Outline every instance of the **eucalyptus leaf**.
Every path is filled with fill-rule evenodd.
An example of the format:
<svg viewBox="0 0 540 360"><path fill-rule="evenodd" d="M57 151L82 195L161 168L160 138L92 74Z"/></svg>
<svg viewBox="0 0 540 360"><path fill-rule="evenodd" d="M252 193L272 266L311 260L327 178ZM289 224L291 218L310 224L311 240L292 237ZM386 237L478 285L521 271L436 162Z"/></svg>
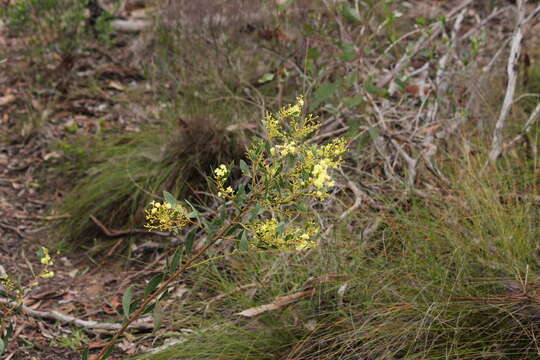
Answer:
<svg viewBox="0 0 540 360"><path fill-rule="evenodd" d="M159 301L156 301L154 308L152 312L153 324L154 322L153 331L154 332L159 329L164 317L164 312L161 306Z"/></svg>
<svg viewBox="0 0 540 360"><path fill-rule="evenodd" d="M166 191L163 191L163 196L166 202L170 204L173 208L175 207L177 202L174 196L170 193Z"/></svg>
<svg viewBox="0 0 540 360"><path fill-rule="evenodd" d="M239 244L238 248L242 251L246 251L249 250L249 245L248 241L247 232L246 230L243 230Z"/></svg>
<svg viewBox="0 0 540 360"><path fill-rule="evenodd" d="M129 318L130 314L130 310L132 297L133 296L134 288L133 286L129 286L124 293L122 300L123 311L126 318Z"/></svg>
<svg viewBox="0 0 540 360"><path fill-rule="evenodd" d="M154 276L149 282L144 292L144 296L142 297L146 297L156 289L162 280L163 278L163 274L159 274L159 275Z"/></svg>
<svg viewBox="0 0 540 360"><path fill-rule="evenodd" d="M191 255L197 229L193 229L187 234L185 242L185 251L187 255Z"/></svg>
<svg viewBox="0 0 540 360"><path fill-rule="evenodd" d="M252 175L250 175L251 173L249 168L247 164L244 160L240 160L240 164L239 162L240 168L244 176L246 176L250 177Z"/></svg>
<svg viewBox="0 0 540 360"><path fill-rule="evenodd" d="M183 255L184 249L182 246L178 246L173 255L171 261L168 266L167 270L169 274L176 272L182 259Z"/></svg>

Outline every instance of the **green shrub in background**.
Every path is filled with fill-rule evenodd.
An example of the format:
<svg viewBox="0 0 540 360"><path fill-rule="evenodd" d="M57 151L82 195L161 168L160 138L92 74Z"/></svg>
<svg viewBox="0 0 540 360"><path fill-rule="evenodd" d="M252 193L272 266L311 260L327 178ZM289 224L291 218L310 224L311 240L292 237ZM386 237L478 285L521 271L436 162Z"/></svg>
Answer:
<svg viewBox="0 0 540 360"><path fill-rule="evenodd" d="M28 58L34 62L36 66L42 66L52 61L60 60L66 62L68 58L76 55L85 49L84 43L88 33L88 18L87 13L89 0L74 1L70 0L21 0L9 5L2 15L7 19L7 26L10 32L20 37L25 37L28 42ZM96 20L96 29L94 29L102 40L109 40L111 32L110 26L111 14L104 12Z"/></svg>

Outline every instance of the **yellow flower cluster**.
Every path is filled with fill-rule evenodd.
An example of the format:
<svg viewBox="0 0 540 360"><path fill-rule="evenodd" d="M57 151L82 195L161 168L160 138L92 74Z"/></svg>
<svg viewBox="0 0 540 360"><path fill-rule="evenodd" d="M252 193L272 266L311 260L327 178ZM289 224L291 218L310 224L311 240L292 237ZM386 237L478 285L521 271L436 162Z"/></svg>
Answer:
<svg viewBox="0 0 540 360"><path fill-rule="evenodd" d="M40 272L39 277L47 279L48 278L50 278L54 277L54 272L47 267L54 265L52 264L54 264L47 248L43 247L41 247L40 256L40 260L41 264L45 265L44 269Z"/></svg>
<svg viewBox="0 0 540 360"><path fill-rule="evenodd" d="M216 186L218 191L217 195L221 198L225 199L233 197L234 191L232 187L230 186L225 187L225 183L227 179L230 172L226 165L222 164L214 170L214 178L216 182Z"/></svg>
<svg viewBox="0 0 540 360"><path fill-rule="evenodd" d="M281 234L279 229L280 225L275 217L270 219L262 220L254 224L252 229L256 236L255 242L250 245L259 248L273 248L285 250L303 250L316 247L316 243L313 237L319 232L319 228L310 223L305 229L293 229Z"/></svg>
<svg viewBox="0 0 540 360"><path fill-rule="evenodd" d="M271 148L271 154L274 155L278 154L282 156L292 155L296 154L299 150L299 148L295 141L291 141L291 142L283 144L284 145L277 145Z"/></svg>
<svg viewBox="0 0 540 360"><path fill-rule="evenodd" d="M0 274L0 284L4 289L4 291L15 293L17 297L21 294L21 290L17 288L17 287L14 281L10 278L9 278L7 274Z"/></svg>
<svg viewBox="0 0 540 360"><path fill-rule="evenodd" d="M226 166L227 165L221 164L219 167L214 170L214 171L216 178L226 178L229 172Z"/></svg>
<svg viewBox="0 0 540 360"><path fill-rule="evenodd" d="M186 209L179 204L173 207L170 203L166 202L161 203L152 200L150 208L145 210L146 216L146 222L145 227L151 230L170 231L178 230L186 226L189 222Z"/></svg>

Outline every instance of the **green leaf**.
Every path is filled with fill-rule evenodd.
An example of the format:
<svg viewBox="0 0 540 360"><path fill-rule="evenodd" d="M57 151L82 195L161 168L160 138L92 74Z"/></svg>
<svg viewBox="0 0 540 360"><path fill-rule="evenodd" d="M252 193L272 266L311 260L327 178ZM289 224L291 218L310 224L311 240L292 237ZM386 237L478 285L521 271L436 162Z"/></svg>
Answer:
<svg viewBox="0 0 540 360"><path fill-rule="evenodd" d="M364 86L364 90L370 94L382 97L386 97L388 93L387 92L386 90L378 87L374 84L371 78L369 78L365 81Z"/></svg>
<svg viewBox="0 0 540 360"><path fill-rule="evenodd" d="M338 82L333 83L327 82L321 85L313 94L313 100L310 104L309 108L311 112L316 108L323 102L332 96L336 91L339 85Z"/></svg>
<svg viewBox="0 0 540 360"><path fill-rule="evenodd" d="M239 163L241 171L242 171L243 175L250 177L250 173L251 173L249 168L247 164L244 160L240 160L240 163Z"/></svg>
<svg viewBox="0 0 540 360"><path fill-rule="evenodd" d="M173 208L175 207L177 202L174 196L168 192L167 191L163 191L163 196L166 202L170 204Z"/></svg>
<svg viewBox="0 0 540 360"><path fill-rule="evenodd" d="M153 311L154 308L156 303L154 303L156 302L152 303L148 305L147 306L143 311L141 314L141 316L143 316Z"/></svg>
<svg viewBox="0 0 540 360"><path fill-rule="evenodd" d="M185 242L185 251L187 255L191 255L197 229L193 229L187 234Z"/></svg>
<svg viewBox="0 0 540 360"><path fill-rule="evenodd" d="M347 2L343 2L342 5L341 12L341 16L351 23L356 24L361 23L362 21L360 14L358 10L359 9L354 8Z"/></svg>
<svg viewBox="0 0 540 360"><path fill-rule="evenodd" d="M82 352L81 356L81 360L88 360L89 350L89 349L87 346Z"/></svg>
<svg viewBox="0 0 540 360"><path fill-rule="evenodd" d="M258 202L255 206L255 208L251 211L251 215L249 219L250 223L252 221L258 216L262 214L266 211L266 208L261 205Z"/></svg>
<svg viewBox="0 0 540 360"><path fill-rule="evenodd" d="M162 280L164 275L163 274L159 274L152 278L147 285L146 289L145 289L143 297L145 297L145 298L156 289Z"/></svg>
<svg viewBox="0 0 540 360"><path fill-rule="evenodd" d="M0 356L3 352L4 353L6 347L4 342L1 338L0 341Z"/></svg>
<svg viewBox="0 0 540 360"><path fill-rule="evenodd" d="M198 220L200 220L200 212L195 208L193 204L191 204L188 200L184 200L185 202L186 203L191 207L192 211L186 215L186 217L191 218L195 218Z"/></svg>
<svg viewBox="0 0 540 360"><path fill-rule="evenodd" d="M130 286L125 292L123 296L122 301L124 316L128 319L130 314L131 301L133 294L134 290L134 286Z"/></svg>
<svg viewBox="0 0 540 360"><path fill-rule="evenodd" d="M234 199L235 204L238 206L239 206L245 201L246 197L245 186L244 184L240 184L238 187L237 193Z"/></svg>
<svg viewBox="0 0 540 360"><path fill-rule="evenodd" d="M356 71L351 72L351 73L344 77L344 87L346 88L350 88L354 86L358 81L358 72Z"/></svg>
<svg viewBox="0 0 540 360"><path fill-rule="evenodd" d="M273 73L266 73L257 80L257 81L259 84L263 84L269 82L273 80L275 76Z"/></svg>
<svg viewBox="0 0 540 360"><path fill-rule="evenodd" d="M354 108L359 105L363 103L364 103L364 99L362 95L356 95L355 97L349 98L351 97L343 98L342 100L345 105L350 108Z"/></svg>
<svg viewBox="0 0 540 360"><path fill-rule="evenodd" d="M173 255L170 263L168 266L167 271L170 275L171 274L177 271L178 267L181 262L183 256L184 248L180 246L178 246Z"/></svg>
<svg viewBox="0 0 540 360"><path fill-rule="evenodd" d="M161 306L159 301L156 301L154 308L152 312L153 324L154 322L153 332L154 332L159 329L160 326L164 317L164 312Z"/></svg>
<svg viewBox="0 0 540 360"><path fill-rule="evenodd" d="M355 118L352 118L347 121L348 130L347 134L351 137L355 136L357 134L361 124L360 120Z"/></svg>
<svg viewBox="0 0 540 360"><path fill-rule="evenodd" d="M108 358L111 354L113 349L112 345L104 354L101 358L100 360L104 360Z"/></svg>
<svg viewBox="0 0 540 360"><path fill-rule="evenodd" d="M372 126L368 128L369 135L371 136L374 141L378 140L379 138L379 131L377 127Z"/></svg>
<svg viewBox="0 0 540 360"><path fill-rule="evenodd" d="M318 49L313 47L309 47L307 53L307 58L309 59L316 60L320 57L320 53Z"/></svg>
<svg viewBox="0 0 540 360"><path fill-rule="evenodd" d="M248 241L247 232L246 230L243 230L239 244L238 248L242 251L246 251L249 250L249 245Z"/></svg>
<svg viewBox="0 0 540 360"><path fill-rule="evenodd" d="M346 62L351 62L355 60L356 60L357 56L356 50L353 44L349 43L340 43L339 45L341 49L343 52L343 54L337 56L341 59Z"/></svg>

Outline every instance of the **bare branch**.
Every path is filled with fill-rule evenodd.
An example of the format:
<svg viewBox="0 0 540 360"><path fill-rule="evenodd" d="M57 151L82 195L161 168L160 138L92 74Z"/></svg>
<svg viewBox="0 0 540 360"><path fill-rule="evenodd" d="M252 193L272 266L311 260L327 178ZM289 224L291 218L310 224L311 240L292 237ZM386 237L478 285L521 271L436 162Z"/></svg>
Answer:
<svg viewBox="0 0 540 360"><path fill-rule="evenodd" d="M518 63L521 51L523 36L523 29L525 17L526 6L526 0L517 0L517 16L516 27L512 38L510 54L508 60L507 68L508 84L499 117L495 126L490 154L489 155L489 162L494 163L503 151L503 130L512 105L517 81Z"/></svg>

